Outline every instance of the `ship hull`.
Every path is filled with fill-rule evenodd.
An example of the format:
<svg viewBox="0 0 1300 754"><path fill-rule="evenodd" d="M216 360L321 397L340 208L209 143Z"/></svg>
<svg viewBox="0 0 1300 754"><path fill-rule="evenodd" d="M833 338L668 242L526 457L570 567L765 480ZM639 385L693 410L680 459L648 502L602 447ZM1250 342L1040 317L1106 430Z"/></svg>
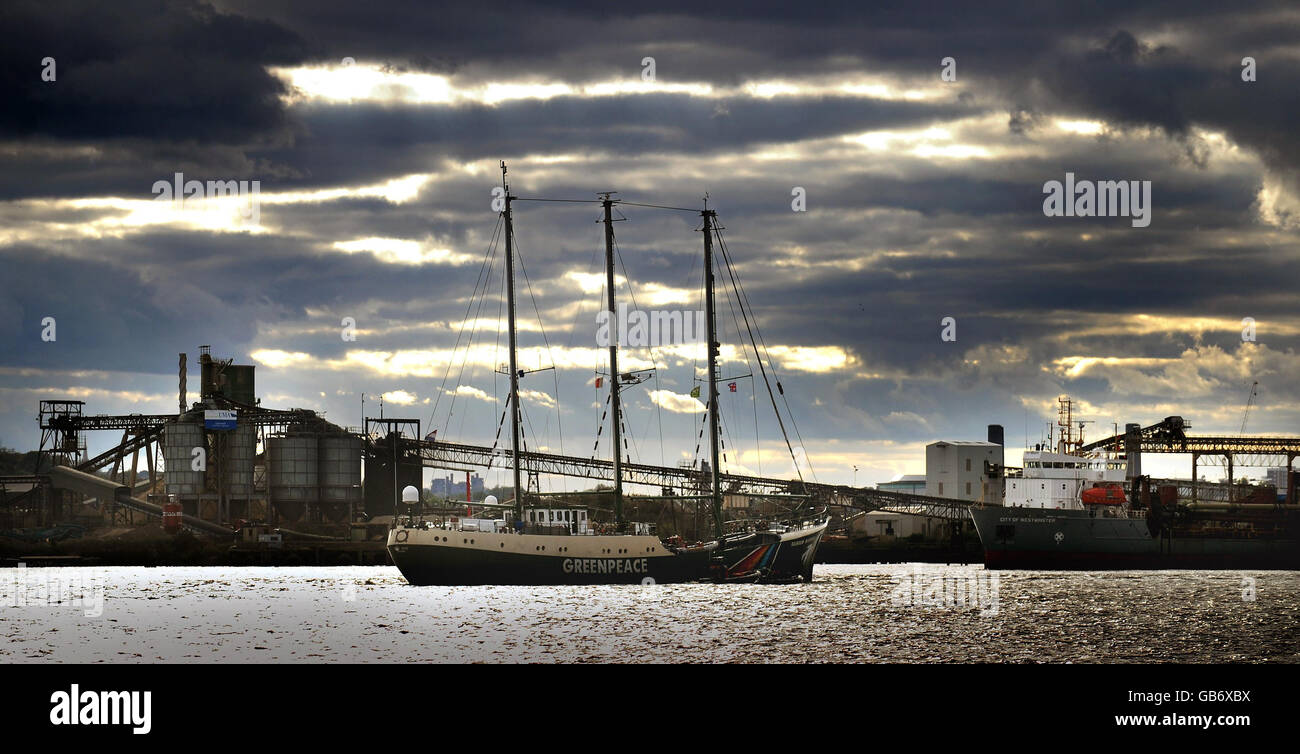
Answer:
<svg viewBox="0 0 1300 754"><path fill-rule="evenodd" d="M715 581L774 583L811 582L816 554L829 522L824 520L816 525L784 532L755 532L727 537L722 541L714 558L713 577Z"/></svg>
<svg viewBox="0 0 1300 754"><path fill-rule="evenodd" d="M565 536L451 531L439 529L399 528L389 532L388 551L395 565L411 585L561 585L678 583L705 580L709 574L711 547L690 548L682 551L670 551L654 536Z"/></svg>
<svg viewBox="0 0 1300 754"><path fill-rule="evenodd" d="M986 507L970 511L985 552L985 566L991 569L1081 570L1142 569L1300 569L1300 542L1290 539L1254 537L1182 536L1175 532L1166 532L1154 537L1146 520L1141 518L1092 517L1087 511L1009 507Z"/></svg>

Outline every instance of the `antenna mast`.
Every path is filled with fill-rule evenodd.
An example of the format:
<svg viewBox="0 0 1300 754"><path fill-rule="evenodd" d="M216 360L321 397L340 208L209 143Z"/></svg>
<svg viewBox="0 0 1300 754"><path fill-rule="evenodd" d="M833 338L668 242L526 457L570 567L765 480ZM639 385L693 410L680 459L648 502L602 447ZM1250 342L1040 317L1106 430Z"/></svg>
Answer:
<svg viewBox="0 0 1300 754"><path fill-rule="evenodd" d="M610 320L611 334L609 350L610 386L611 395L614 490L614 511L616 524L620 532L625 526L623 506L621 414L620 391L620 379L617 353L618 349L615 301L614 242L612 210L615 201L611 197L612 192L602 194L604 215L607 301Z"/></svg>
<svg viewBox="0 0 1300 754"><path fill-rule="evenodd" d="M507 171L506 163L502 160L501 165L505 205L504 213L505 221L505 260L507 287L509 345L510 388L509 405L511 414L513 474L513 485L516 520L521 522L524 518L521 483L520 460L519 390L518 381L516 315L513 260L512 200L516 198L511 195L506 177Z"/></svg>
<svg viewBox="0 0 1300 754"><path fill-rule="evenodd" d="M714 279L712 238L716 212L707 208L707 195L704 209L701 213L703 220L706 306L709 398L708 406L710 429L712 503L715 535L719 539L723 537L719 457L719 427L717 361L720 345L717 339L714 294Z"/></svg>

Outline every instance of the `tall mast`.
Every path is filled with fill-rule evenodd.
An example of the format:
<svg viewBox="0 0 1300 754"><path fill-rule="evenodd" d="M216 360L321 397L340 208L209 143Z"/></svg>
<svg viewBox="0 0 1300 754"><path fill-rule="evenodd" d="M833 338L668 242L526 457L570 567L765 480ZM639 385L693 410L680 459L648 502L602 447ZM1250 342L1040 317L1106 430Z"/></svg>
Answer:
<svg viewBox="0 0 1300 754"><path fill-rule="evenodd" d="M511 196L506 178L506 165L503 160L501 164L505 204L505 258L508 312L510 384L509 406L511 417L513 473L513 485L516 520L521 522L524 518L521 488L519 404L519 372L517 361L516 306L515 302L512 211L511 201L516 197Z"/></svg>
<svg viewBox="0 0 1300 754"><path fill-rule="evenodd" d="M617 336L610 337L609 354L610 384L612 415L613 471L614 473L614 510L616 524L621 532L624 525L622 476L622 450L621 427L620 384L617 355L618 347ZM617 334L615 298L614 244L612 209L614 202L608 192L603 197L605 235L606 281L609 318L613 332Z"/></svg>
<svg viewBox="0 0 1300 754"><path fill-rule="evenodd" d="M715 536L720 539L723 535L719 456L719 426L717 361L720 345L717 339L714 294L714 279L712 241L713 228L716 217L715 211L706 209L701 212L703 218L706 310L708 349L707 367L709 387L709 400L708 407L710 431L712 502Z"/></svg>

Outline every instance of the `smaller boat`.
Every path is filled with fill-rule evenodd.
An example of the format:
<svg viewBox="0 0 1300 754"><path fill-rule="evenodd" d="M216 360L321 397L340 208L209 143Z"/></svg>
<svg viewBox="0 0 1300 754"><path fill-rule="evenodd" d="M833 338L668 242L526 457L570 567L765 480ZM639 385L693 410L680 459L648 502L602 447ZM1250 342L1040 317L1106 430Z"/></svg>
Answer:
<svg viewBox="0 0 1300 754"><path fill-rule="evenodd" d="M783 583L812 582L815 555L829 525L829 516L823 514L817 518L796 523L743 522L739 530L725 535L718 543L711 567L711 576L715 581L732 582Z"/></svg>

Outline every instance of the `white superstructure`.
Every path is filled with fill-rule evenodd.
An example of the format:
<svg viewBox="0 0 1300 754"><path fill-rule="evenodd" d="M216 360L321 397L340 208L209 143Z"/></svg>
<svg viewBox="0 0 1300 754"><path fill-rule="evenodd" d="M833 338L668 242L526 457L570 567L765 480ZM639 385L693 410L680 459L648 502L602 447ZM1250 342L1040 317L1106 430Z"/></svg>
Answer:
<svg viewBox="0 0 1300 754"><path fill-rule="evenodd" d="M1008 477L1005 481L1005 506L1081 510L1085 507L1081 501L1082 491L1101 483L1125 483L1126 467L1125 462L1107 459L1091 459L1069 454L1044 451L1025 451L1022 478Z"/></svg>

